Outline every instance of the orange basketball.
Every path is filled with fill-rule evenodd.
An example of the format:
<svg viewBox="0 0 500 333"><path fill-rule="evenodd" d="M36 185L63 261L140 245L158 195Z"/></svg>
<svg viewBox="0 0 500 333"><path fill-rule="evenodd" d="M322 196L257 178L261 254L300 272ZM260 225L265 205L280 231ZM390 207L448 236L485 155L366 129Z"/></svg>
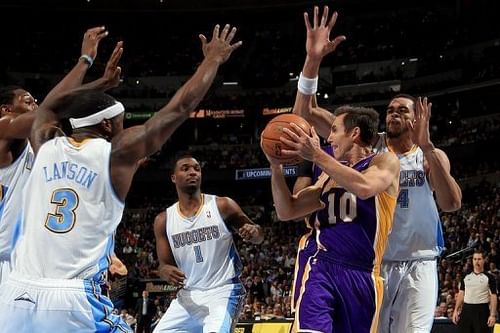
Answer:
<svg viewBox="0 0 500 333"><path fill-rule="evenodd" d="M282 149L288 149L288 147L280 141L280 137L290 138L287 134L283 132L283 128L287 128L294 131L290 124L290 123L294 123L301 128L309 135L311 131L311 128L308 122L301 117L295 114L282 114L272 119L266 126L261 135L262 147L266 154L278 160L284 164L298 164L303 160L299 157L293 157L283 156L281 152Z"/></svg>

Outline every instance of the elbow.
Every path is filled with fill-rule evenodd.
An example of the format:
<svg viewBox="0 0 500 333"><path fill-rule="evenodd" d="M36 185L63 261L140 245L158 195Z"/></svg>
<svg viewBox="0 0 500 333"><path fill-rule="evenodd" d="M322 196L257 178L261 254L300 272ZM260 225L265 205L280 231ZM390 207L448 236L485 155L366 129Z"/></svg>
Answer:
<svg viewBox="0 0 500 333"><path fill-rule="evenodd" d="M367 186L362 186L364 187L359 188L359 190L353 192L357 197L363 200L365 200L372 197L376 195L376 194L372 189Z"/></svg>
<svg viewBox="0 0 500 333"><path fill-rule="evenodd" d="M283 221L289 221L294 219L297 217L290 214L290 210L281 211L277 209L276 208L276 212L278 220Z"/></svg>
<svg viewBox="0 0 500 333"><path fill-rule="evenodd" d="M453 212L459 210L461 207L461 200L459 199L450 199L449 201L443 202L439 204L440 209L445 212Z"/></svg>

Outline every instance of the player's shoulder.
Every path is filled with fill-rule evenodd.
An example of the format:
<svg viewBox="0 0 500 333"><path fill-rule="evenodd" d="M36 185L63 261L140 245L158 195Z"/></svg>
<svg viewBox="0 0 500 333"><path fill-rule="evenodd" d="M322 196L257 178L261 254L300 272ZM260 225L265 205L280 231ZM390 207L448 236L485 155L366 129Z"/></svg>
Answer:
<svg viewBox="0 0 500 333"><path fill-rule="evenodd" d="M373 158L371 162L371 165L375 165L382 166L380 165L387 166L398 166L399 168L399 159L395 153L388 151L387 152L383 152L376 154Z"/></svg>
<svg viewBox="0 0 500 333"><path fill-rule="evenodd" d="M154 220L155 227L157 225L165 225L167 221L167 215L166 210L162 210L161 212L157 214Z"/></svg>

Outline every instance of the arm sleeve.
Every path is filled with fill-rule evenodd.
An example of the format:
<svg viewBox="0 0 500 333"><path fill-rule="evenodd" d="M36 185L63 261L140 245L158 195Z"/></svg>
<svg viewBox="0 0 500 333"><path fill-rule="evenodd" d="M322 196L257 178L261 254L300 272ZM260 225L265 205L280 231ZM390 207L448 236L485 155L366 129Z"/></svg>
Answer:
<svg viewBox="0 0 500 333"><path fill-rule="evenodd" d="M313 178L313 163L310 161L304 160L303 162L298 165L297 176L298 177L308 177Z"/></svg>
<svg viewBox="0 0 500 333"><path fill-rule="evenodd" d="M496 279L493 275L489 274L487 274L488 278L489 289L490 289L491 294L497 294L497 283Z"/></svg>

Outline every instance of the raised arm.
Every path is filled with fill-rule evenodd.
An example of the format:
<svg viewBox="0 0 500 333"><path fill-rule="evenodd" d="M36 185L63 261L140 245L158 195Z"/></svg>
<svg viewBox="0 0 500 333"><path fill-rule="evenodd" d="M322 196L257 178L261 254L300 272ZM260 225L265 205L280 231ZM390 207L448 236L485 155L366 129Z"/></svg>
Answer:
<svg viewBox="0 0 500 333"><path fill-rule="evenodd" d="M97 27L86 30L82 43L81 52L82 57L79 58L77 63L73 68L47 95L45 99L49 99L54 96L77 87L81 85L84 77L90 65L89 59L95 59L99 42L108 34L104 27ZM29 137L31 133L31 129L36 115L36 111L31 111L15 117L3 117L0 121L0 139L24 139Z"/></svg>
<svg viewBox="0 0 500 333"><path fill-rule="evenodd" d="M415 123L408 122L409 128L412 139L412 141L420 147L424 153L425 163L428 173L430 183L436 194L436 200L440 208L444 211L449 212L458 210L461 206L462 194L461 190L455 179L451 176L449 159L443 151L435 148L430 138L429 125L431 114L432 103L428 103L427 98L418 97L415 110Z"/></svg>
<svg viewBox="0 0 500 333"><path fill-rule="evenodd" d="M166 233L166 212L164 211L157 215L154 222L154 231L156 243L156 249L159 262L159 274L162 279L175 286L182 286L186 277L184 274L176 265L171 249Z"/></svg>
<svg viewBox="0 0 500 333"><path fill-rule="evenodd" d="M313 25L311 25L308 14L304 12L304 17L307 33L306 50L307 54L303 69L299 79L298 89L293 110L293 112L305 118L308 122L316 128L320 136L327 138L329 134L334 118L333 114L327 110L322 108L317 105L316 96L318 77L320 65L323 58L334 51L340 43L347 38L342 35L336 37L330 42L330 34L336 22L338 14L335 11L329 20L329 10L328 5L324 7L321 19L319 19L319 8L315 5L314 10Z"/></svg>
<svg viewBox="0 0 500 333"><path fill-rule="evenodd" d="M237 203L229 197L217 197L217 205L222 216L227 226L236 231L241 236L244 241L250 242L256 244L262 243L264 239L264 235L261 227L250 220Z"/></svg>
<svg viewBox="0 0 500 333"><path fill-rule="evenodd" d="M57 93L49 93L36 112L36 116L31 131L30 139L33 148L36 153L41 145L46 141L51 139L60 133L59 120L55 110L57 110L59 105L64 102L65 98L80 91L89 90L106 90L115 87L119 84L121 69L118 65L120 59L123 52L123 44L120 40L116 45L107 63L103 76L96 80L83 85L79 85L68 90L63 90L59 87ZM66 76L75 76L71 72ZM63 81L67 79L65 77ZM72 82L70 80L66 82Z"/></svg>
<svg viewBox="0 0 500 333"><path fill-rule="evenodd" d="M212 39L209 43L204 35L200 35L204 58L193 76L182 86L168 103L143 125L135 126L125 130L114 138L112 142L111 171L112 183L118 195L123 199L128 191L133 176L137 168L138 161L158 151L175 130L186 120L205 95L214 80L219 66L229 58L232 52L242 44L241 42L231 44L237 29L226 25L220 33L218 24L213 31Z"/></svg>

